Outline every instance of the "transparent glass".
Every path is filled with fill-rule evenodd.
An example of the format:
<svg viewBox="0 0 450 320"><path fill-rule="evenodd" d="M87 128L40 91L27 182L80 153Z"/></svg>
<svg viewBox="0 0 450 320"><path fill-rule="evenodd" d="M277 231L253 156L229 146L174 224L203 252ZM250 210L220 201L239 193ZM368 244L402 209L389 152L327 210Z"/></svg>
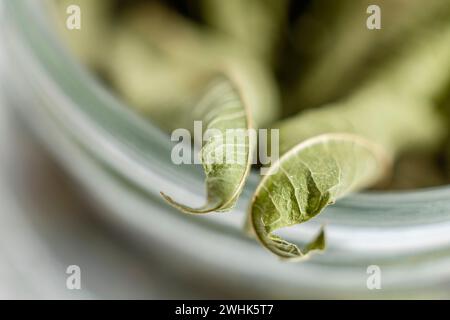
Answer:
<svg viewBox="0 0 450 320"><path fill-rule="evenodd" d="M170 161L171 143L168 135L133 112L95 79L62 45L47 14L46 1L30 0L3 0L6 21L1 32L8 59L3 85L9 100L40 138L80 184L89 196L105 208L103 217L115 223L176 275L220 289L236 297L293 298L450 297L450 187L442 187L406 192L369 192L355 194L336 203L317 218L307 224L287 230L285 236L300 244L304 243L314 235L322 223L326 223L328 247L324 254L318 255L303 263L283 263L267 252L255 241L247 237L242 230L247 205L259 178L256 174L252 176L235 210L231 212L199 217L187 216L174 210L162 201L160 190L176 198L200 204L204 198L204 184L201 170L188 166L176 166ZM378 265L381 271L382 290L368 290L366 282L369 276L366 269L371 265Z"/></svg>

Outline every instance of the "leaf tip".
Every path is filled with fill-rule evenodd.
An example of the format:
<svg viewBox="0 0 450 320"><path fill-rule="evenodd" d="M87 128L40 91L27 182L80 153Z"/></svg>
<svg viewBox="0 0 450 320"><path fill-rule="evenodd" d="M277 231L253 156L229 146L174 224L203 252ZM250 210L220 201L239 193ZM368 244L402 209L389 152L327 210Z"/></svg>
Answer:
<svg viewBox="0 0 450 320"><path fill-rule="evenodd" d="M160 194L166 202L172 206L173 207L183 212L183 213L192 214L205 214L220 210L221 207L219 203L219 205L212 205L208 203L205 205L201 207L197 208L193 208L182 204L174 200L169 196L162 192L160 192Z"/></svg>

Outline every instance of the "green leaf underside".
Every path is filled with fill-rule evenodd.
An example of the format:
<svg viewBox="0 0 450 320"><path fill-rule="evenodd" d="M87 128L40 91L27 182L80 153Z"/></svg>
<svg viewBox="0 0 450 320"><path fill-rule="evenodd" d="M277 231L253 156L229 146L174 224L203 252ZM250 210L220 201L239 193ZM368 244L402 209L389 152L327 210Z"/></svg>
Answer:
<svg viewBox="0 0 450 320"><path fill-rule="evenodd" d="M206 177L207 197L206 203L198 208L192 208L176 202L162 192L163 197L173 206L184 212L194 214L207 213L215 211L227 211L233 208L242 190L250 169L253 144L252 137L248 134L250 127L248 112L239 92L228 79L222 77L214 82L193 112L195 120L203 120L203 134L209 129L216 130L217 134L211 134L203 144L200 151L200 155ZM227 130L232 130L233 138L227 138Z"/></svg>
<svg viewBox="0 0 450 320"><path fill-rule="evenodd" d="M359 136L342 133L321 135L307 140L293 148L275 163L271 167L268 175L263 178L256 191L250 209L250 220L257 237L265 247L278 256L287 259L302 259L307 257L311 252L325 249L325 235L323 227L316 237L301 250L298 246L283 239L272 233L282 228L303 223L318 215L326 206L333 203L339 198L351 192L370 185L382 177L385 173L390 160L380 147Z"/></svg>

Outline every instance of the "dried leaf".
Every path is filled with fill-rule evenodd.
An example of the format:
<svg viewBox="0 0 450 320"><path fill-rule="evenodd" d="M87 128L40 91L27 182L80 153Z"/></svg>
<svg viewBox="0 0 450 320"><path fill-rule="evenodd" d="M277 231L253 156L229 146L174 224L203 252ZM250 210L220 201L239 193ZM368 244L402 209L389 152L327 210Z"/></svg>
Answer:
<svg viewBox="0 0 450 320"><path fill-rule="evenodd" d="M277 162L272 165L268 174L262 179L255 193L250 209L250 220L257 237L265 247L278 256L287 259L297 259L307 257L310 252L325 249L325 236L322 228L316 238L302 249L274 234L279 229L306 222L321 212L324 207L353 191L370 185L383 176L389 166L389 158L380 147L358 136L349 134L325 134L308 140L298 145L280 158Z"/></svg>
<svg viewBox="0 0 450 320"><path fill-rule="evenodd" d="M230 210L235 204L240 194L249 173L254 142L252 135L248 134L251 127L248 108L240 93L233 83L228 78L222 78L213 84L194 111L194 119L201 120L206 127L205 130L213 130L201 148L201 159L206 176L207 194L207 203L199 208L191 208L176 202L162 192L163 197L173 206L187 213L195 214Z"/></svg>

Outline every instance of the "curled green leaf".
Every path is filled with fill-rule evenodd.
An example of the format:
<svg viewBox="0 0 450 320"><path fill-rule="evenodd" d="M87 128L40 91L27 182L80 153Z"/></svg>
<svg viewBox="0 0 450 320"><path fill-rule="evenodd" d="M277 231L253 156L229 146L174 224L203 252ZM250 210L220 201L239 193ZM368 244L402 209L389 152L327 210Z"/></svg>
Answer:
<svg viewBox="0 0 450 320"><path fill-rule="evenodd" d="M336 133L321 135L307 140L293 148L272 165L268 173L261 181L257 188L250 207L250 219L251 225L257 237L264 246L279 257L286 259L304 259L313 251L325 249L325 237L323 227L316 237L302 249L272 233L282 228L306 222L320 213L324 207L353 191L371 185L384 175L389 167L390 158L379 146L357 135Z"/></svg>
<svg viewBox="0 0 450 320"><path fill-rule="evenodd" d="M289 259L306 257L313 250L323 248L323 232L303 250L271 233L281 228L305 222L320 213L324 207L351 192L370 186L384 175L389 159L409 150L435 150L444 139L446 130L445 122L434 107L434 98L445 89L450 75L450 44L450 30L447 26L438 33L413 42L394 64L388 64L374 77L346 99L299 115L280 122L274 126L280 129L280 152L286 152L280 160L273 164L269 171L272 175L265 177L259 185L252 203L249 219L258 238L264 246L279 256Z"/></svg>
<svg viewBox="0 0 450 320"><path fill-rule="evenodd" d="M226 211L231 209L235 204L242 190L250 169L254 141L250 131L251 127L248 109L239 91L229 79L221 78L212 85L193 112L195 120L201 120L206 130L203 144L200 151L202 164L206 175L207 195L207 202L199 208L192 208L179 203L163 193L161 194L171 205L184 212L194 214L208 213L214 211Z"/></svg>

